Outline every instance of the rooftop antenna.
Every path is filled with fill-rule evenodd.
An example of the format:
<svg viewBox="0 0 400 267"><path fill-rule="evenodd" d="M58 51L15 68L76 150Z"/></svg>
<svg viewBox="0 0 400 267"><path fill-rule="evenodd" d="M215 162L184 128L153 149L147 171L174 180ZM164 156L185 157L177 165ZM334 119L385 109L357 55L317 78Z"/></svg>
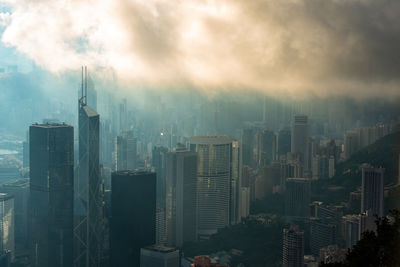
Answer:
<svg viewBox="0 0 400 267"><path fill-rule="evenodd" d="M87 105L87 71L87 67L82 66L81 69L81 96L79 100L79 102L80 106L84 106Z"/></svg>
<svg viewBox="0 0 400 267"><path fill-rule="evenodd" d="M87 105L87 88L88 90L87 86L88 87L87 75L88 77L87 70L87 66L85 66L85 105Z"/></svg>
<svg viewBox="0 0 400 267"><path fill-rule="evenodd" d="M81 95L78 102L79 102L79 107L84 106L84 69L82 65L81 70Z"/></svg>
<svg viewBox="0 0 400 267"><path fill-rule="evenodd" d="M83 100L83 65L81 68L81 100Z"/></svg>

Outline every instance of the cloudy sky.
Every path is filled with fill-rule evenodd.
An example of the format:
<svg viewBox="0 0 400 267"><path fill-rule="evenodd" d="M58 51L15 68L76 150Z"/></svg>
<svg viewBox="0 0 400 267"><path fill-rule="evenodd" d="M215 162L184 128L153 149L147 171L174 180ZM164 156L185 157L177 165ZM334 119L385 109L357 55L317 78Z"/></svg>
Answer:
<svg viewBox="0 0 400 267"><path fill-rule="evenodd" d="M317 95L321 96L344 95L376 97L387 97L400 96L400 0L394 0L242 0L218 0L214 1L182 0L0 0L1 55L6 62L7 53L1 51L11 51L54 73L77 69L82 65L87 65L92 69L105 67L114 69L121 81L133 84L157 87L174 87L178 88L193 87L207 91L256 90L272 95L288 94L297 95Z"/></svg>

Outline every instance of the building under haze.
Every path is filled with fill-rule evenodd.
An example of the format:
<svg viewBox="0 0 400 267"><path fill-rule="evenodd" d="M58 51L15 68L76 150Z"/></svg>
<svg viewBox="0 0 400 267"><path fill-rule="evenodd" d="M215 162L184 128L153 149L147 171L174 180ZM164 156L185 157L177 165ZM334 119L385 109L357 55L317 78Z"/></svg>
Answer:
<svg viewBox="0 0 400 267"><path fill-rule="evenodd" d="M184 149L177 149L176 151L167 153L166 178L167 186L166 201L167 205L166 210L167 240L168 245L181 247L184 242L193 241L197 241L197 157L197 153L188 150Z"/></svg>
<svg viewBox="0 0 400 267"><path fill-rule="evenodd" d="M166 224L165 226L166 218L166 164L168 148L163 146L158 145L153 147L152 152L152 166L156 173L157 180L156 201L157 205L156 206L157 220L156 231L157 235L156 240L158 244L165 244L166 240Z"/></svg>
<svg viewBox="0 0 400 267"><path fill-rule="evenodd" d="M230 224L231 185L232 175L231 171L232 153L232 138L227 136L199 136L190 138L190 144L191 150L198 153L197 174L197 181L198 233L200 237L208 237L217 232L217 230Z"/></svg>
<svg viewBox="0 0 400 267"><path fill-rule="evenodd" d="M28 210L29 188L29 179L20 179L16 181L11 183L3 184L0 187L0 192L6 193L10 195L14 196L14 219L15 223L14 232L15 244L17 249L20 248L25 249L28 245Z"/></svg>
<svg viewBox="0 0 400 267"><path fill-rule="evenodd" d="M242 146L242 164L245 165L253 167L254 163L254 152L255 134L253 129L243 129L242 134L242 138L241 142Z"/></svg>
<svg viewBox="0 0 400 267"><path fill-rule="evenodd" d="M132 131L125 132L120 136L115 137L115 171L130 170L134 170L137 166L136 162L137 160L137 140L134 138Z"/></svg>
<svg viewBox="0 0 400 267"><path fill-rule="evenodd" d="M342 237L344 241L345 247L346 248L350 249L358 242L359 238L359 226L360 216L358 215L346 215L342 217L341 232Z"/></svg>
<svg viewBox="0 0 400 267"><path fill-rule="evenodd" d="M230 195L231 193L230 200L230 223L233 224L240 222L241 218L239 213L240 205L240 201L241 175L241 170L242 166L241 161L241 151L240 142L236 140L232 140L232 149L231 172L231 182Z"/></svg>
<svg viewBox="0 0 400 267"><path fill-rule="evenodd" d="M96 267L100 266L102 260L104 231L103 228L104 219L103 210L103 184L100 173L99 156L99 137L100 115L87 104L87 81L82 90L83 94L79 102L79 159L77 173L74 184L74 218L75 222L74 233L75 240L74 242L75 248L74 263L76 267Z"/></svg>
<svg viewBox="0 0 400 267"><path fill-rule="evenodd" d="M296 115L293 120L291 124L291 152L294 153L300 153L300 160L302 161L303 165L304 168L307 169L308 164L307 160L308 156L308 146L309 130L308 117L303 115Z"/></svg>
<svg viewBox="0 0 400 267"><path fill-rule="evenodd" d="M286 156L288 152L291 152L291 131L288 129L283 129L278 132L278 139L277 143L279 144L277 146L278 160L280 156Z"/></svg>
<svg viewBox="0 0 400 267"><path fill-rule="evenodd" d="M337 230L336 225L324 222L321 218L310 217L310 246L312 255L319 256L320 249L329 246L327 245L332 245L336 244L337 238Z"/></svg>
<svg viewBox="0 0 400 267"><path fill-rule="evenodd" d="M276 137L273 131L264 130L262 131L258 131L257 134L257 158L256 156L258 167L262 167L269 164L276 159Z"/></svg>
<svg viewBox="0 0 400 267"><path fill-rule="evenodd" d="M155 244L156 239L156 175L154 172L128 171L121 171L112 173L111 219L110 228L110 255L111 267L140 267L140 249Z"/></svg>
<svg viewBox="0 0 400 267"><path fill-rule="evenodd" d="M363 166L362 169L361 199L361 213L368 211L372 214L381 217L384 215L384 173L385 169L381 168L376 168L369 166Z"/></svg>
<svg viewBox="0 0 400 267"><path fill-rule="evenodd" d="M310 206L311 192L311 184L309 179L303 178L287 178L285 185L285 213L287 221L299 220L303 220L307 219L310 215L310 209L309 204Z"/></svg>
<svg viewBox="0 0 400 267"><path fill-rule="evenodd" d="M158 146L158 145L153 147L152 152L152 166L153 166L157 176L157 202L160 202L162 207L165 209L165 199L166 181L165 183L166 175L166 160L168 151L168 147Z"/></svg>
<svg viewBox="0 0 400 267"><path fill-rule="evenodd" d="M300 231L297 227L292 227L289 229L283 229L283 254L282 267L303 267L304 257L304 231Z"/></svg>
<svg viewBox="0 0 400 267"><path fill-rule="evenodd" d="M37 125L30 126L30 239L30 252L31 266L36 267L52 267L56 266L73 267L73 187L74 183L73 174L73 127L68 125L60 124L49 124Z"/></svg>
<svg viewBox="0 0 400 267"><path fill-rule="evenodd" d="M5 252L10 251L11 262L13 262L15 258L15 244L14 233L15 229L14 208L14 196L6 193L0 193L0 251L2 255Z"/></svg>
<svg viewBox="0 0 400 267"><path fill-rule="evenodd" d="M359 150L359 139L358 135L356 131L348 131L344 136L344 159L346 159L346 160L350 158L350 156Z"/></svg>

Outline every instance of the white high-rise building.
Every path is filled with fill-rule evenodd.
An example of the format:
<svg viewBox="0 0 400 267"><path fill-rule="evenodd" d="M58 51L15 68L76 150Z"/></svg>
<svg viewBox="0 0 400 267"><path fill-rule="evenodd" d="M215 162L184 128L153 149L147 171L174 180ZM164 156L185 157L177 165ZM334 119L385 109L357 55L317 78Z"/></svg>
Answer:
<svg viewBox="0 0 400 267"><path fill-rule="evenodd" d="M7 251L11 251L11 261L14 261L15 255L15 251L14 228L14 198L12 195L5 193L0 193L0 235L1 241L0 245L1 253Z"/></svg>
<svg viewBox="0 0 400 267"><path fill-rule="evenodd" d="M231 192L230 215L230 224L234 224L238 223L241 219L239 212L240 198L241 189L240 191L241 183L241 166L242 168L241 159L241 149L239 141L234 140L232 143L232 167L231 188Z"/></svg>
<svg viewBox="0 0 400 267"><path fill-rule="evenodd" d="M250 188L248 187L241 187L240 202L240 217L242 218L246 218L250 213Z"/></svg>
<svg viewBox="0 0 400 267"><path fill-rule="evenodd" d="M208 237L217 232L217 230L230 224L231 194L232 170L231 166L232 162L232 146L233 138L226 136L199 136L190 138L190 149L198 153L197 170L197 189L198 211L198 231L199 237Z"/></svg>

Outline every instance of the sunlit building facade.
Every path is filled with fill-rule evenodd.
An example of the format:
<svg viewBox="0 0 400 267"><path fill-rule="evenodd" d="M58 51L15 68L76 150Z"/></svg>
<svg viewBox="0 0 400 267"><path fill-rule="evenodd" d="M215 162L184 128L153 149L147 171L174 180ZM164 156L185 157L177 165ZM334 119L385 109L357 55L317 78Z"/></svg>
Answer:
<svg viewBox="0 0 400 267"><path fill-rule="evenodd" d="M1 240L0 244L0 248L1 254L9 250L11 254L11 261L14 261L15 257L15 245L14 232L15 226L14 221L14 196L6 193L0 193L0 238Z"/></svg>
<svg viewBox="0 0 400 267"><path fill-rule="evenodd" d="M200 237L207 237L217 232L217 230L229 225L230 221L231 186L232 174L231 170L232 152L232 138L227 136L200 136L190 138L190 144L191 150L198 153L197 174L198 223L198 233Z"/></svg>

